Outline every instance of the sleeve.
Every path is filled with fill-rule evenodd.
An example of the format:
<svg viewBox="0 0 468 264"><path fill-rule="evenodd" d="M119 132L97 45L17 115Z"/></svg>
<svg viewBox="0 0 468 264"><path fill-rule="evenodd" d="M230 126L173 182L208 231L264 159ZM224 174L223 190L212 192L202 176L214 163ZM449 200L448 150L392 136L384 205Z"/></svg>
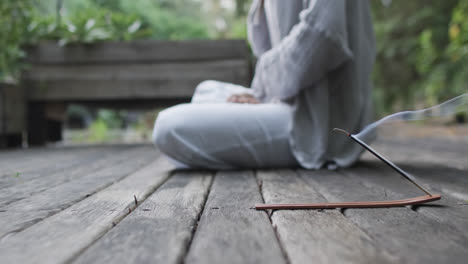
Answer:
<svg viewBox="0 0 468 264"><path fill-rule="evenodd" d="M346 0L317 0L312 2L307 8L300 13L299 23L295 25L287 36L276 46L263 54L258 60L252 86L255 96L264 102L275 99L286 100L298 94L302 88L311 85L324 77L328 73L354 57L348 45L346 18Z"/></svg>
<svg viewBox="0 0 468 264"><path fill-rule="evenodd" d="M263 0L254 0L250 8L247 18L247 34L248 40L252 48L253 54L258 58L264 53L271 48L270 38L267 25L265 13L263 6Z"/></svg>

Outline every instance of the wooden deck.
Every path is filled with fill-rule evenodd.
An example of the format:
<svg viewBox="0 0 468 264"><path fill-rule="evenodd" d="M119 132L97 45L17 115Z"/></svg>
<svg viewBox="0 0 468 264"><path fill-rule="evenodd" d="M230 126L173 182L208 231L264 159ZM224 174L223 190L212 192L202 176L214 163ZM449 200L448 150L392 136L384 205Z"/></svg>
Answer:
<svg viewBox="0 0 468 264"><path fill-rule="evenodd" d="M419 191L367 154L358 165L350 169L335 171L309 171L297 169L246 171L174 171L168 161L149 145L125 145L49 148L7 151L0 151L0 263L9 263L426 263L465 263L468 258L468 143L421 140L419 149L409 148L404 141L390 142L380 146L397 162L410 171L431 191L442 194L443 199L430 205L385 209L306 210L265 212L252 209L255 203L312 202L398 199L422 195Z"/></svg>

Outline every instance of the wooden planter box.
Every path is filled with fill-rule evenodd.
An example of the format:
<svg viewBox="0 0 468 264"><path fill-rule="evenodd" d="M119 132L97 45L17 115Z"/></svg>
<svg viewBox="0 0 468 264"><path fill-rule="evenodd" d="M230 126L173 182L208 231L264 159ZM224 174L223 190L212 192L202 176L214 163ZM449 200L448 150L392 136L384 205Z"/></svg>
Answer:
<svg viewBox="0 0 468 264"><path fill-rule="evenodd" d="M99 107L136 108L152 108L163 107L189 101L197 85L202 81L211 79L249 86L251 78L250 53L245 40L209 40L175 41L146 40L127 42L108 42L92 44L75 44L61 47L53 43L45 43L32 47L28 51L28 61L31 67L23 76L22 82L26 90L28 106L28 140L31 145L40 145L47 141L60 140L60 124L67 104L76 103L91 105Z"/></svg>
<svg viewBox="0 0 468 264"><path fill-rule="evenodd" d="M20 146L22 142L22 135L25 128L25 101L23 89L19 86L4 83L0 83L0 148Z"/></svg>

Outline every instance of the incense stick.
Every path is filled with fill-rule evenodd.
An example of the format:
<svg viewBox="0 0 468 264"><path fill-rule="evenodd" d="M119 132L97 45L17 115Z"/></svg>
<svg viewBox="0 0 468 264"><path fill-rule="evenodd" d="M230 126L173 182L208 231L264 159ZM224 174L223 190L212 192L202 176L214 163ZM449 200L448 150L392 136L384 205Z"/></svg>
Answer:
<svg viewBox="0 0 468 264"><path fill-rule="evenodd" d="M406 179L416 186L425 193L430 196L433 196L428 191L423 188L423 187L416 183L414 177L413 177L392 162L376 152L375 150L361 140L356 137L343 129L335 128L331 131L337 131L345 133L347 136L351 138L371 153L379 159L388 165L393 169L396 171Z"/></svg>
<svg viewBox="0 0 468 264"><path fill-rule="evenodd" d="M437 194L431 194L421 186L415 182L415 180L412 176L378 153L368 145L358 138L346 131L338 128L336 128L331 131L339 131L346 134L347 136L351 138L386 164L396 171L406 179L412 183L425 193L428 195L426 196L416 197L402 200L380 201L347 202L329 203L318 203L296 204L256 204L254 209L261 210L265 210L269 209L278 210L285 209L289 210L296 209L321 209L344 208L371 208L394 207L399 207L403 206L421 204L434 201L441 199L441 195Z"/></svg>

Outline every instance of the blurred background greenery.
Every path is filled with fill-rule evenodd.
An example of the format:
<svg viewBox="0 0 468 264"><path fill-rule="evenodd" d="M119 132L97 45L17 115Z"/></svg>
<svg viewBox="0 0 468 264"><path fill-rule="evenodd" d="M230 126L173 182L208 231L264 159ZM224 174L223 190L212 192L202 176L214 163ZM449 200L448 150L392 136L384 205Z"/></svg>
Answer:
<svg viewBox="0 0 468 264"><path fill-rule="evenodd" d="M246 38L246 17L251 0L1 0L0 5L0 81L16 82L22 69L27 66L20 60L26 55L21 47L27 44L34 44L44 40L56 41L61 45L72 43L90 43L100 41L129 41L139 39L168 39L173 40L198 39ZM460 94L468 92L468 1L462 0L427 1L423 0L384 0L380 1L372 0L371 4L378 47L377 59L373 75L376 112L378 117L399 110L425 107L439 103ZM114 114L112 118L105 118L100 114L94 113L92 118L102 123L90 127L102 134L104 124L108 127L119 127L115 120L122 120L122 114ZM82 111L73 108L69 112L74 113Z"/></svg>

